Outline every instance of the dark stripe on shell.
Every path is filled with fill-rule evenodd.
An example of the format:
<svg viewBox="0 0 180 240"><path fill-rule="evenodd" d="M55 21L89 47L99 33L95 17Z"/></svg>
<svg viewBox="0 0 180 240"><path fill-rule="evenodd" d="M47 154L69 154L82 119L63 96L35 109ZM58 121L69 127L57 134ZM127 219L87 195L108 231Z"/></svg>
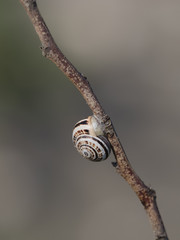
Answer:
<svg viewBox="0 0 180 240"><path fill-rule="evenodd" d="M81 121L80 121L76 124L74 128L80 126L80 125L84 125L88 124L88 120L86 119Z"/></svg>

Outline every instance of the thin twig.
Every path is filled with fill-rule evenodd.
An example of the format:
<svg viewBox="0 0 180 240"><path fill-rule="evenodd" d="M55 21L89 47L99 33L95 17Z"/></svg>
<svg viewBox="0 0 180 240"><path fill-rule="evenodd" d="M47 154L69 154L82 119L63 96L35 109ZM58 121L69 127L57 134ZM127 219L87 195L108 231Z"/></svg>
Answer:
<svg viewBox="0 0 180 240"><path fill-rule="evenodd" d="M156 194L154 190L146 186L144 183L135 172L131 166L128 160L124 150L119 140L111 121L109 116L105 112L102 107L94 93L89 83L86 78L81 74L63 54L57 46L53 38L40 13L37 6L36 0L19 0L24 7L38 35L42 45L42 52L45 57L49 59L56 64L59 69L70 79L75 86L80 92L89 106L93 113L105 126L105 132L111 144L116 161L114 165L117 171L128 183L132 188L136 194L143 205L151 223L155 237L155 240L169 240L161 217L158 208L156 200Z"/></svg>

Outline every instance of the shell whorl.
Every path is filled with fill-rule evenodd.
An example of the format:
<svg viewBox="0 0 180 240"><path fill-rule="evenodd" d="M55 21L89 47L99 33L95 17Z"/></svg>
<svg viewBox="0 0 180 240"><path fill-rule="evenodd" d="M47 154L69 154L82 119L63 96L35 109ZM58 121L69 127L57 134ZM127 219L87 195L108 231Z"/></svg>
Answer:
<svg viewBox="0 0 180 240"><path fill-rule="evenodd" d="M103 134L103 131L96 120L93 116L91 116L86 119L84 119L76 123L73 131L72 138L74 144L78 152L84 157L90 160L95 161L100 161L104 160L109 156L111 149L110 143L109 142Z"/></svg>

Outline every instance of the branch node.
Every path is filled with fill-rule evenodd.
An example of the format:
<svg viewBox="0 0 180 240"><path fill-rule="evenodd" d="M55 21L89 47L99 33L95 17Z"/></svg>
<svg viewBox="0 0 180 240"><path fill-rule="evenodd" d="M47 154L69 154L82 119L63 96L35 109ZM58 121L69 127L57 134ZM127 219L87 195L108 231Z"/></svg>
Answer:
<svg viewBox="0 0 180 240"><path fill-rule="evenodd" d="M47 58L48 58L50 54L50 49L51 51L50 47L41 46L40 48L42 51L42 55Z"/></svg>
<svg viewBox="0 0 180 240"><path fill-rule="evenodd" d="M149 191L149 195L154 198L156 198L156 193L154 189L150 188Z"/></svg>
<svg viewBox="0 0 180 240"><path fill-rule="evenodd" d="M32 10L38 7L37 6L36 0L24 0L23 2L24 6L28 8L30 10Z"/></svg>
<svg viewBox="0 0 180 240"><path fill-rule="evenodd" d="M116 168L117 168L117 162L111 162L112 166Z"/></svg>
<svg viewBox="0 0 180 240"><path fill-rule="evenodd" d="M80 73L81 75L84 79L85 80L87 80L87 77L82 73ZM89 85L89 82L88 83Z"/></svg>
<svg viewBox="0 0 180 240"><path fill-rule="evenodd" d="M36 0L32 0L31 3L31 8L33 9L37 8L37 5Z"/></svg>

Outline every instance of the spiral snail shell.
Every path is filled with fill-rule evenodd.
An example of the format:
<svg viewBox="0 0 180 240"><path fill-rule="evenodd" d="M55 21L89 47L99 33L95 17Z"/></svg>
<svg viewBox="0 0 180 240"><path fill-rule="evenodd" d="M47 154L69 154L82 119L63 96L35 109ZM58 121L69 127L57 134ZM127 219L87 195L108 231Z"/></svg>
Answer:
<svg viewBox="0 0 180 240"><path fill-rule="evenodd" d="M101 161L107 159L110 153L111 149L110 143L104 135L102 126L101 125L94 116L91 116L86 119L84 119L76 123L73 130L72 136L72 140L78 152L84 157L92 161Z"/></svg>

